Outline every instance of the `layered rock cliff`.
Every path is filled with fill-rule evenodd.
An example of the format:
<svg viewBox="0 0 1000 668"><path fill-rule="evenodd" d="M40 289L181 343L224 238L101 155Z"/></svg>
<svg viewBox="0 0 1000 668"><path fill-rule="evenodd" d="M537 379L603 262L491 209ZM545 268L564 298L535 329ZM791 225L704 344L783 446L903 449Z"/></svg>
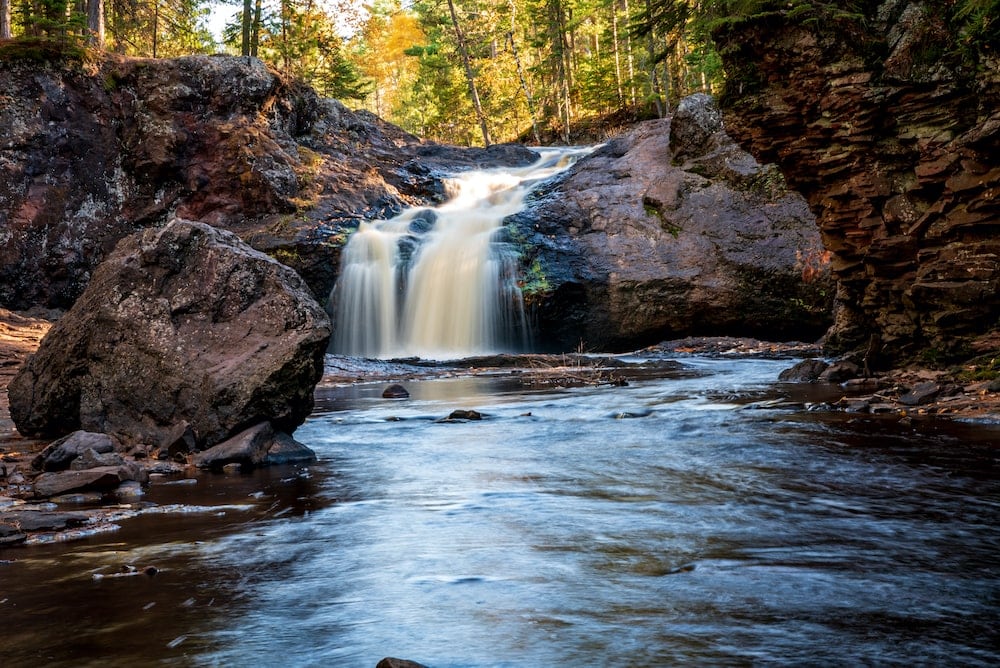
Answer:
<svg viewBox="0 0 1000 668"><path fill-rule="evenodd" d="M969 49L969 36L956 27L954 2L892 0L881 3L854 3L850 13L830 4L808 11L784 9L726 22L714 34L729 75L724 103L726 129L760 160L777 162L791 186L803 193L816 216L838 283L838 318L827 340L833 349L863 351L872 366L884 366L917 356L925 361L954 358L1000 348L1000 82L996 45Z"/></svg>

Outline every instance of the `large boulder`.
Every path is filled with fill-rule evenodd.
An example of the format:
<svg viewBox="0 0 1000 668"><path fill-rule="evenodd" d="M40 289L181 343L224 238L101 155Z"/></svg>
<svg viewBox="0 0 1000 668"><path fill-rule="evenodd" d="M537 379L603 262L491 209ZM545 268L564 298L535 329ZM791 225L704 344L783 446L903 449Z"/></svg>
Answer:
<svg viewBox="0 0 1000 668"><path fill-rule="evenodd" d="M312 391L322 372L323 357L330 334L329 319L295 271L248 247L234 235L202 223L176 219L163 228L135 234L123 240L96 272L82 297L52 329L9 386L10 413L21 434L54 438L78 429L109 434L126 446L163 449L177 444L180 432L195 449L205 449L259 422L270 421L278 430L291 433L312 410Z"/></svg>
<svg viewBox="0 0 1000 668"><path fill-rule="evenodd" d="M579 161L564 178L541 188L526 210L512 219L513 238L521 244L524 262L526 300L534 309L539 340L556 348L629 349L667 339L696 335L750 336L775 340L816 339L831 323L833 287L815 219L802 198L786 188L782 176L773 165L760 165L725 134L719 112L710 96L700 95L683 100L672 119L645 122Z"/></svg>

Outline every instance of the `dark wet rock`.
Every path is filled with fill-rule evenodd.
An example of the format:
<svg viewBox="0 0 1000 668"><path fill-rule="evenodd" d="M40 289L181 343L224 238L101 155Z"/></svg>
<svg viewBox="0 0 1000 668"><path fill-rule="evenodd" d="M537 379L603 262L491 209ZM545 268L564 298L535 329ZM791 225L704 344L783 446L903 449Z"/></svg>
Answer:
<svg viewBox="0 0 1000 668"><path fill-rule="evenodd" d="M427 666L410 660L387 657L379 661L375 668L428 668Z"/></svg>
<svg viewBox="0 0 1000 668"><path fill-rule="evenodd" d="M836 361L820 374L819 380L826 382L839 383L859 377L862 373L862 369L856 364L850 361Z"/></svg>
<svg viewBox="0 0 1000 668"><path fill-rule="evenodd" d="M408 391L400 384L392 384L385 389L382 394L382 398L390 398L394 399L403 398L408 398L410 395Z"/></svg>
<svg viewBox="0 0 1000 668"><path fill-rule="evenodd" d="M784 382L812 382L818 380L823 372L827 370L830 365L825 361L818 359L807 359L796 364L792 367L781 372L778 377L778 380Z"/></svg>
<svg viewBox="0 0 1000 668"><path fill-rule="evenodd" d="M643 123L578 162L567 174L539 188L525 211L508 219L522 254L526 302L536 318L536 340L558 349L632 350L667 339L711 335L751 336L769 340L817 339L832 322L833 286L813 214L801 197L787 189L776 167L759 165L720 129L717 112L706 109L708 97L693 100L679 117ZM671 133L685 137L680 147L671 146Z"/></svg>
<svg viewBox="0 0 1000 668"><path fill-rule="evenodd" d="M83 470L106 466L120 466L126 463L124 458L119 454L114 452L110 452L101 454L92 449L88 449L84 451L70 463L70 470Z"/></svg>
<svg viewBox="0 0 1000 668"><path fill-rule="evenodd" d="M269 466L310 463L316 461L316 454L308 447L284 433L277 433L270 448L268 449L265 461L265 465Z"/></svg>
<svg viewBox="0 0 1000 668"><path fill-rule="evenodd" d="M37 470L49 472L60 471L70 468L74 460L88 452L92 453L91 459L95 459L101 455L113 453L118 445L116 440L105 434L78 430L55 441L39 453L32 462L32 466ZM108 465L116 465L122 462L116 462Z"/></svg>
<svg viewBox="0 0 1000 668"><path fill-rule="evenodd" d="M172 426L166 433L163 439L160 451L167 458L171 458L179 455L181 456L197 451L197 443L194 431L191 425L185 420L181 420Z"/></svg>
<svg viewBox="0 0 1000 668"><path fill-rule="evenodd" d="M899 397L898 401L902 404L908 406L916 406L929 403L942 394L942 387L934 382L923 382L917 384L909 391Z"/></svg>
<svg viewBox="0 0 1000 668"><path fill-rule="evenodd" d="M0 546L7 545L14 545L22 543L27 539L27 534L23 532L17 524L2 520L3 514L0 514Z"/></svg>
<svg viewBox="0 0 1000 668"><path fill-rule="evenodd" d="M634 409L636 410L623 411L611 414L612 419L633 419L651 416L653 412L651 409Z"/></svg>
<svg viewBox="0 0 1000 668"><path fill-rule="evenodd" d="M233 464L245 468L294 463L307 463L315 460L315 455L310 449L283 433L275 431L271 423L265 422L252 427L220 444L194 455L193 462L197 467L218 470Z"/></svg>
<svg viewBox="0 0 1000 668"><path fill-rule="evenodd" d="M234 463L250 467L259 466L264 463L267 453L273 442L274 434L273 426L265 422L250 428L215 446L194 455L193 463L200 468L208 468L219 469L228 464Z"/></svg>
<svg viewBox="0 0 1000 668"><path fill-rule="evenodd" d="M448 416L447 420L464 421L475 421L482 420L483 418L482 414L475 410L456 409Z"/></svg>
<svg viewBox="0 0 1000 668"><path fill-rule="evenodd" d="M39 497L48 497L81 491L111 491L118 487L121 482L143 477L145 471L141 469L137 470L127 466L109 466L77 471L72 470L48 473L44 473L37 477L34 482L35 495Z"/></svg>
<svg viewBox="0 0 1000 668"><path fill-rule="evenodd" d="M328 317L293 270L244 245L235 235L200 223L176 220L162 229L148 230L124 240L95 274L82 298L54 326L9 386L10 414L21 433L36 436L59 436L75 429L108 433L126 446L170 447L178 442L179 425L188 424L196 447L203 450L256 423L271 420L281 431L292 432L311 412L313 388L322 374L323 357L330 334Z"/></svg>
<svg viewBox="0 0 1000 668"><path fill-rule="evenodd" d="M0 526L13 526L24 532L53 531L59 531L84 525L89 521L90 517L89 513L78 511L54 511L46 510L30 505L26 505L7 511L0 512Z"/></svg>

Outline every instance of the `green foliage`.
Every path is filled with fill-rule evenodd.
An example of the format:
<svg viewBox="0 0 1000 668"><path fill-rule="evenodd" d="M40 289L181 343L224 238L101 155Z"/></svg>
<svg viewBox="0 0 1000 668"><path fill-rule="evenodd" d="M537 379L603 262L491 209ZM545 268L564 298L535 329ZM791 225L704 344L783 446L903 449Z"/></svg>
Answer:
<svg viewBox="0 0 1000 668"><path fill-rule="evenodd" d="M949 22L958 42L960 55L969 62L978 63L987 58L996 58L1000 56L1000 0L959 0L954 3Z"/></svg>
<svg viewBox="0 0 1000 668"><path fill-rule="evenodd" d="M1000 379L1000 356L995 353L991 353L970 360L962 365L957 371L956 376L960 381L967 382L994 381Z"/></svg>
<svg viewBox="0 0 1000 668"><path fill-rule="evenodd" d="M81 63L87 61L90 55L87 49L75 40L59 39L53 39L42 37L20 37L8 41L0 42L0 62L12 62L61 63Z"/></svg>
<svg viewBox="0 0 1000 668"><path fill-rule="evenodd" d="M540 259L536 258L528 268L520 285L521 291L526 301L530 303L533 300L551 291L551 286L545 272Z"/></svg>

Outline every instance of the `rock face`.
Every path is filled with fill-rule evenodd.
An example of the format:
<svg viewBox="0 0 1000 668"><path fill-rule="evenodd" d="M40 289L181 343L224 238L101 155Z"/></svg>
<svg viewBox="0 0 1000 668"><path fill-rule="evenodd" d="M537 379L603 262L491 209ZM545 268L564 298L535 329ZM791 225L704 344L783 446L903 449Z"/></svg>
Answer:
<svg viewBox="0 0 1000 668"><path fill-rule="evenodd" d="M822 15L815 8L806 13L773 12L726 24L714 35L728 71L725 115L728 131L759 159L778 162L790 185L804 194L816 215L839 287L836 324L828 340L835 349L861 348L872 367L889 365L921 352L926 358L960 356L978 348L985 352L1000 320L1000 69L995 49L969 50L972 37L961 43L953 3L896 1L855 4L855 14Z"/></svg>
<svg viewBox="0 0 1000 668"><path fill-rule="evenodd" d="M579 346L602 350L629 349L671 338L702 334L748 336L778 340L818 338L829 326L833 289L815 221L803 199L788 190L775 166L761 166L722 131L721 115L709 96L699 95L683 100L672 120L649 121L579 161L565 177L542 189L527 210L513 219L514 237L522 243L526 277L525 291L535 316L537 338L564 350Z"/></svg>
<svg viewBox="0 0 1000 668"><path fill-rule="evenodd" d="M207 448L254 424L270 421L277 429L291 433L312 410L312 390L322 374L322 361L330 333L329 320L295 271L244 245L235 235L201 223L177 220L160 229L147 230L124 239L97 271L80 300L52 329L9 386L10 412L22 434L53 437L79 429L108 434L127 447L172 449L185 442L197 449Z"/></svg>
<svg viewBox="0 0 1000 668"><path fill-rule="evenodd" d="M430 145L368 114L351 112L335 101L321 99L309 88L290 82L254 58L193 56L175 59L122 59L110 57L87 68L6 62L0 70L0 260L0 306L16 310L38 305L67 309L82 292L94 270L120 239L140 229L163 226L174 214L233 230L251 245L298 269L318 296L329 293L345 232L359 219L396 213L402 206L436 201L443 196L437 170L464 168L480 160L485 164L525 164L535 155L519 146L469 150Z"/></svg>

